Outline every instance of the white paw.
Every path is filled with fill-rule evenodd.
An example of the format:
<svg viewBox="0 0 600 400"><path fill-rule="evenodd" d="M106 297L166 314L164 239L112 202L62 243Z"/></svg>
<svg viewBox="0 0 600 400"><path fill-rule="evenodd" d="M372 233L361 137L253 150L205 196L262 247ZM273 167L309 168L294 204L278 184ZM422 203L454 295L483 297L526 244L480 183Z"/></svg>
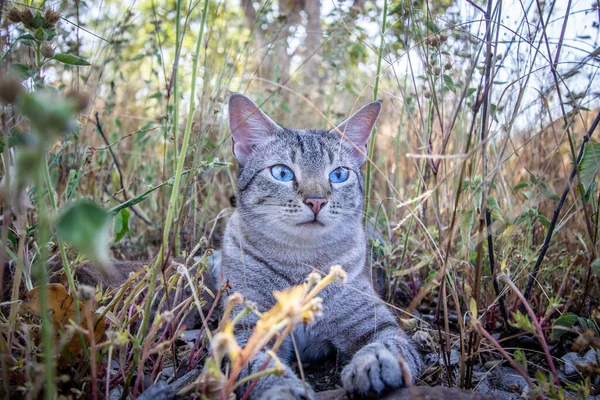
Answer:
<svg viewBox="0 0 600 400"><path fill-rule="evenodd" d="M312 389L309 384L304 384L300 381L296 382L289 382L289 384L284 384L273 387L262 394L259 398L261 400L314 400L316 397Z"/></svg>
<svg viewBox="0 0 600 400"><path fill-rule="evenodd" d="M361 398L376 397L391 390L405 386L403 375L397 356L381 344L377 343L372 343L359 351L348 365L343 370L341 376L344 388L351 397L357 397Z"/></svg>

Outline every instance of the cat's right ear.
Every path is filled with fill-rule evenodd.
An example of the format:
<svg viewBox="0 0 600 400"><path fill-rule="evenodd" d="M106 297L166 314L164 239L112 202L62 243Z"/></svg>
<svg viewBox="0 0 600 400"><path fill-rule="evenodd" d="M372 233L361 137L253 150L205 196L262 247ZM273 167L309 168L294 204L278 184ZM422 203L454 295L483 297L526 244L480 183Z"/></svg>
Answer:
<svg viewBox="0 0 600 400"><path fill-rule="evenodd" d="M260 143L267 137L276 131L281 128L265 114L260 109L252 100L242 94L234 93L229 100L229 119L230 131L232 135L232 146L234 155L241 166L245 163L254 146Z"/></svg>

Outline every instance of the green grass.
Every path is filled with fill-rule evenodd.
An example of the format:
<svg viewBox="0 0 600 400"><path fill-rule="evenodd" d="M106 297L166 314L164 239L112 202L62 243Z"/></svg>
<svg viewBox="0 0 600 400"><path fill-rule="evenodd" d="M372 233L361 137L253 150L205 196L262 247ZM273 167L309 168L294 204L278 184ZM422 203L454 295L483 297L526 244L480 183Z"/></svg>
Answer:
<svg viewBox="0 0 600 400"><path fill-rule="evenodd" d="M466 388L472 387L473 359L491 356L512 363L526 356L529 368L522 368L539 391L557 399L565 395L550 389L560 362L494 339L492 333L509 332L511 323L530 331L542 354L556 344L550 333L557 318L571 312L578 316L559 344L565 349L588 328L597 330L598 205L596 137L591 129L598 110L596 27L583 28L582 15L596 15L597 6L555 2L487 3L382 1L352 9L350 2L323 3L320 12L308 8L301 13L286 2L261 1L244 10L236 2L117 2L108 0L101 7L80 3L56 11L64 18L54 24L43 3L9 4L2 11L0 120L2 147L3 204L0 264L11 263L0 279L4 291L0 312L0 363L4 393L15 390L34 399L43 393L35 371L43 371L47 399L74 388L94 397L121 385L136 395L142 390L139 371L155 378L166 358L155 351L178 352L171 340L180 327L163 319L151 320L151 303L169 303L163 292L166 286L179 291L186 281L179 276L169 281L167 258L217 246L231 208L236 172L226 120L226 105L230 91L246 92L280 124L297 127L333 127L372 98L384 100L384 108L368 151L365 220L373 221L386 240L376 250L375 272L383 275L385 298L392 306L436 315L435 322L416 319L419 329L429 332L441 351L460 350L457 379L444 371L437 383ZM107 336L91 347L84 319L79 307L78 284L73 272L88 261L108 258L151 261L146 277L111 291L98 290L93 305L107 322ZM19 300L32 285L44 287L62 276L75 303L73 325L59 326L50 315L40 319L21 312ZM81 359L71 364L78 381L61 382L61 352L73 335L81 342ZM60 224L73 208L82 213L81 223L69 225L80 241L61 233ZM557 383L570 390L596 390L589 380L581 378ZM108 358L118 362L124 374L107 380ZM175 321L195 307L191 302L175 312ZM207 343L197 343L190 358L197 360ZM20 91L5 76L9 71L18 80ZM533 377L536 366L549 369L545 375ZM429 373L451 370L442 362ZM58 262L58 272L40 267ZM28 209L21 196L27 195L34 207ZM587 133L592 143L582 147ZM91 98L87 107L82 92Z"/></svg>

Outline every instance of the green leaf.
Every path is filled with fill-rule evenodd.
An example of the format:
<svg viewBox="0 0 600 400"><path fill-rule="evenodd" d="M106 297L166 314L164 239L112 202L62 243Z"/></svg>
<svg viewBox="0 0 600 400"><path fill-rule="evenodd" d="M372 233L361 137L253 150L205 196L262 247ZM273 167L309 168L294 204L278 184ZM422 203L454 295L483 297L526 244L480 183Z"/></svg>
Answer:
<svg viewBox="0 0 600 400"><path fill-rule="evenodd" d="M585 193L587 193L595 179L597 173L600 166L600 143L595 143L587 142L584 147L584 153L579 166L579 176L581 180L581 183L584 189Z"/></svg>
<svg viewBox="0 0 600 400"><path fill-rule="evenodd" d="M430 30L434 33L436 33L436 34L440 32L440 30L438 26L430 20L426 20L425 24L429 30Z"/></svg>
<svg viewBox="0 0 600 400"><path fill-rule="evenodd" d="M551 340L557 340L565 333L574 326L576 322L578 322L579 318L576 314L572 313L565 313L554 321L553 327L551 333Z"/></svg>
<svg viewBox="0 0 600 400"><path fill-rule="evenodd" d="M600 259L595 259L591 264L591 270L596 276L600 276Z"/></svg>
<svg viewBox="0 0 600 400"><path fill-rule="evenodd" d="M69 176L67 186L66 197L68 200L71 199L74 192L77 186L79 180L78 179L78 173L77 169L70 169L69 172Z"/></svg>
<svg viewBox="0 0 600 400"><path fill-rule="evenodd" d="M539 214L538 217L538 219L544 228L549 229L551 224L551 220L550 222L545 215L541 214Z"/></svg>
<svg viewBox="0 0 600 400"><path fill-rule="evenodd" d="M535 332L535 327L527 315L523 314L517 310L516 312L512 313L512 317L515 322L509 321L509 325L520 329L524 331L531 332Z"/></svg>
<svg viewBox="0 0 600 400"><path fill-rule="evenodd" d="M285 112L289 114L290 112L291 114L291 111L289 107L284 103L281 103L280 106L281 109Z"/></svg>
<svg viewBox="0 0 600 400"><path fill-rule="evenodd" d="M560 199L560 197L551 190L548 187L545 183L541 183L540 185L542 193L545 197L552 200L559 201Z"/></svg>
<svg viewBox="0 0 600 400"><path fill-rule="evenodd" d="M513 187L513 191L518 191L529 186L529 183L527 182L520 182L520 183L516 185Z"/></svg>
<svg viewBox="0 0 600 400"><path fill-rule="evenodd" d="M67 54L61 53L57 53L59 54L55 54L52 58L55 60L68 65L87 66L91 65L87 60L81 57L74 55Z"/></svg>
<svg viewBox="0 0 600 400"><path fill-rule="evenodd" d="M103 208L88 200L80 200L73 203L60 212L56 222L56 230L57 234L78 251L84 254L92 260L103 266L108 266L110 262L108 245L109 241L109 215Z"/></svg>
<svg viewBox="0 0 600 400"><path fill-rule="evenodd" d="M13 63L10 67L13 73L14 73L19 76L22 80L25 80L34 76L35 74L35 70L23 64L17 63Z"/></svg>
<svg viewBox="0 0 600 400"><path fill-rule="evenodd" d="M130 233L129 224L130 212L126 209L121 209L115 216L113 221L113 225L115 236L115 243L119 242L129 231Z"/></svg>
<svg viewBox="0 0 600 400"><path fill-rule="evenodd" d="M515 350L514 355L515 361L521 365L526 371L527 367L527 359L525 353L519 348Z"/></svg>
<svg viewBox="0 0 600 400"><path fill-rule="evenodd" d="M454 82L451 76L447 74L443 74L443 79L446 87L453 92L457 91L456 90L456 87Z"/></svg>

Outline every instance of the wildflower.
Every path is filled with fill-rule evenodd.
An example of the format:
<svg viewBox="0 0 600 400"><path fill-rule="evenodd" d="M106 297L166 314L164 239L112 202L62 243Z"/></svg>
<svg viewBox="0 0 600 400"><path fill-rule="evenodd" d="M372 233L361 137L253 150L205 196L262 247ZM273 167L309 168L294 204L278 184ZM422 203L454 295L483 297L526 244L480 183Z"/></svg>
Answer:
<svg viewBox="0 0 600 400"><path fill-rule="evenodd" d="M285 368L284 366L279 359L276 354L273 350L267 350L266 353L274 360L275 364L274 369L274 373L278 376L284 376L285 374Z"/></svg>
<svg viewBox="0 0 600 400"><path fill-rule="evenodd" d="M29 8L25 8L21 13L21 19L20 17L21 22L28 26L32 25L35 19L35 17L31 9Z"/></svg>
<svg viewBox="0 0 600 400"><path fill-rule="evenodd" d="M174 315L173 311L167 311L163 313L162 312L161 316L164 321L168 323L171 323L174 319Z"/></svg>
<svg viewBox="0 0 600 400"><path fill-rule="evenodd" d="M235 292L235 293L228 297L228 304L230 304L233 306L238 305L243 303L243 299L242 295L238 292Z"/></svg>
<svg viewBox="0 0 600 400"><path fill-rule="evenodd" d="M42 47L41 52L41 53L44 57L48 58L52 58L54 55L55 51L53 47L47 44L46 44Z"/></svg>
<svg viewBox="0 0 600 400"><path fill-rule="evenodd" d="M59 13L57 13L51 9L46 9L44 13L44 19L46 20L47 26L47 27L52 28L53 28L60 19L61 18Z"/></svg>
<svg viewBox="0 0 600 400"><path fill-rule="evenodd" d="M24 91L22 85L16 80L4 77L0 77L0 102L5 103L14 103L17 99L20 94Z"/></svg>
<svg viewBox="0 0 600 400"><path fill-rule="evenodd" d="M214 352L219 358L223 358L224 355L227 354L232 362L235 362L240 353L241 349L237 342L235 338L231 333L220 332L215 334L211 343L211 346Z"/></svg>
<svg viewBox="0 0 600 400"><path fill-rule="evenodd" d="M312 287L313 286L317 284L321 279L321 275L318 272L314 271L308 275L307 280L308 285Z"/></svg>
<svg viewBox="0 0 600 400"><path fill-rule="evenodd" d="M345 283L347 279L347 274L340 265L335 265L330 268L330 275L333 275L335 283L336 282L341 283Z"/></svg>
<svg viewBox="0 0 600 400"><path fill-rule="evenodd" d="M22 21L22 15L20 11L16 8L12 7L14 8L9 9L7 16L8 20L14 23L18 23Z"/></svg>

